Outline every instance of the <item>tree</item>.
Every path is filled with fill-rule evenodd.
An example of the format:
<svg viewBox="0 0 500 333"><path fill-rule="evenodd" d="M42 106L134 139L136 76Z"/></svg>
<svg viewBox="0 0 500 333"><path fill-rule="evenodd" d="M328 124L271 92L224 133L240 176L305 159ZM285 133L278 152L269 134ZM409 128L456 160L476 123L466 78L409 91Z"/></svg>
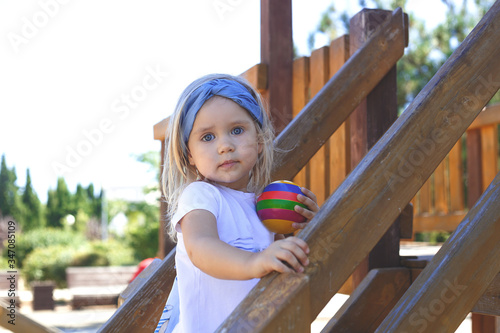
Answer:
<svg viewBox="0 0 500 333"><path fill-rule="evenodd" d="M465 38L493 4L494 0L476 0L472 3L466 0L460 2L449 0L441 0L447 9L445 21L439 24L432 30L426 29L425 22L417 18L414 13L407 11L409 0L373 0L369 1L359 0L360 7L372 7L391 10L400 7L409 15L409 44L402 59L398 63L398 105L402 111L417 95ZM337 31L341 30L337 24L342 25L344 31L349 32L349 19L355 13L338 13L332 5L321 15L319 25L310 36L308 42L311 49L314 44L315 34L324 34L332 41L337 35ZM500 101L500 94L498 93L489 103L495 103Z"/></svg>
<svg viewBox="0 0 500 333"><path fill-rule="evenodd" d="M22 218L21 214L22 210L22 204L19 197L19 189L15 183L17 179L15 168L10 169L7 167L5 155L2 155L0 170L0 214L4 217L11 217L18 221Z"/></svg>
<svg viewBox="0 0 500 333"><path fill-rule="evenodd" d="M42 213L42 207L39 199L32 187L30 172L27 168L26 183L21 199L23 206L23 210L24 212L22 220L20 222L24 229L25 230L31 230L43 226Z"/></svg>
<svg viewBox="0 0 500 333"><path fill-rule="evenodd" d="M70 214L74 213L72 198L71 194L68 189L64 178L59 177L57 185L56 190L48 190L48 196L46 212L47 225L49 226L58 228L63 227L63 218Z"/></svg>

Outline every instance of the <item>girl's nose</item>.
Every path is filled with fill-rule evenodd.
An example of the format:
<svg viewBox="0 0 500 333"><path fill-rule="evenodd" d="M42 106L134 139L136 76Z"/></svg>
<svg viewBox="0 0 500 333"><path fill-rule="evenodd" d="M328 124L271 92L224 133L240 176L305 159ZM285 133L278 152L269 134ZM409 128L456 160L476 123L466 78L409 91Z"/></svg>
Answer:
<svg viewBox="0 0 500 333"><path fill-rule="evenodd" d="M232 141L229 137L224 137L220 139L218 148L219 154L221 154L234 151L234 145Z"/></svg>

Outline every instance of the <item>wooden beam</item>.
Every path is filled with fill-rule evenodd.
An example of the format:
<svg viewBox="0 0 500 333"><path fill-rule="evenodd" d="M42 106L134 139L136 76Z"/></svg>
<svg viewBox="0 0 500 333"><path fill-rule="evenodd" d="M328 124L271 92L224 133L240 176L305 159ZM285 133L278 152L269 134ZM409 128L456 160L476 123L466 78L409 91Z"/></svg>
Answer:
<svg viewBox="0 0 500 333"><path fill-rule="evenodd" d="M176 275L175 268L175 248L169 254L162 262L155 271L156 265L150 270L146 269L137 283L137 288L132 287L123 295L126 300L106 323L102 325L98 331L100 333L117 333L121 332L134 333L144 333L154 331L163 311L169 293Z"/></svg>
<svg viewBox="0 0 500 333"><path fill-rule="evenodd" d="M19 308L16 308L14 314L9 307L11 303L7 303L2 300L0 303L0 325L5 328L12 332L17 333L24 333L28 332L33 333L62 333L64 332L56 328L47 327L35 321L21 313L20 314Z"/></svg>
<svg viewBox="0 0 500 333"><path fill-rule="evenodd" d="M302 276L309 281L306 285L292 287L285 290L281 287L291 275L273 273L263 278L217 331L238 332L238 323L250 323L255 331L265 331L271 326L280 328L282 332L294 330L287 322L296 320L285 315L290 307L298 309L308 305L301 303L297 297L303 288L308 288L311 296L311 317L315 317L361 261L375 245L407 204L500 86L500 29L495 28L500 22L500 2L496 2L476 27L409 106L321 208L316 217L297 236L308 242L311 252L309 257L310 263ZM384 41L379 41L379 47L390 45L390 40L404 31L402 26L403 16L400 9L395 11L389 26L398 26ZM308 125L301 123L301 128L295 131L299 146L304 145L301 132L305 131L308 139ZM336 79L341 77L342 69L324 88L337 84ZM362 52L358 52L343 68L348 68ZM296 148L299 154L290 156L300 160L304 155L300 148ZM322 128L315 131L317 137L322 138ZM309 103L314 106L321 93ZM295 128L295 119L288 128ZM349 86L347 78L342 85ZM280 164L288 160L285 155ZM368 67L373 71L378 66ZM283 145L290 148L294 145Z"/></svg>
<svg viewBox="0 0 500 333"><path fill-rule="evenodd" d="M392 21L385 28L381 30L339 71L307 106L275 140L275 145L284 151L275 155L275 163L272 173L272 179L292 179L306 165L308 161L317 151L325 140L340 126L350 113L376 84L381 80L403 54L405 41L401 33L403 26L402 12L394 12ZM133 303L143 309L153 309L155 304L149 308L144 305L142 295L148 295L155 292L162 293L162 302L165 303L175 276L174 262L175 248L165 259L160 267L134 297L127 303L129 307L121 306L108 322L101 328L100 333L117 332L114 327L126 328L129 333L142 332L142 322L134 316Z"/></svg>
<svg viewBox="0 0 500 333"><path fill-rule="evenodd" d="M442 231L446 231L450 232L454 231L463 219L467 213L464 212L454 212L456 213L446 215L428 214L416 215L413 219L413 226L414 232Z"/></svg>
<svg viewBox="0 0 500 333"><path fill-rule="evenodd" d="M268 67L264 64L257 64L241 74L239 75L244 78L257 90L261 93L267 89L267 81L268 83L267 71Z"/></svg>
<svg viewBox="0 0 500 333"><path fill-rule="evenodd" d="M380 324L385 317L409 287L411 284L411 277L409 268L397 267L399 268L387 268L371 270L366 277L321 332L324 333L330 333L373 332Z"/></svg>
<svg viewBox="0 0 500 333"><path fill-rule="evenodd" d="M487 315L500 316L500 273L495 276L495 277L486 290L482 295L478 301L473 307L471 312L483 314Z"/></svg>
<svg viewBox="0 0 500 333"><path fill-rule="evenodd" d="M497 258L500 254L500 205L500 172L475 206L469 212L464 220L408 290L377 330L377 332L404 332L415 331L442 332L453 332L460 324L486 290L500 270L500 262Z"/></svg>
<svg viewBox="0 0 500 333"><path fill-rule="evenodd" d="M376 142L392 124L397 118L397 77L396 64L391 69L352 113L350 117L351 147L351 168L355 167ZM369 271L375 268L388 267L394 267L399 265L399 220L397 219L366 258L359 265L353 275L353 280L355 288L361 282ZM387 21L391 18L391 11L372 9L364 9L350 19L350 38L353 42L350 48L351 55L358 51L369 38Z"/></svg>
<svg viewBox="0 0 500 333"><path fill-rule="evenodd" d="M168 127L169 119L171 117L167 117L158 123L153 126L154 135L154 139L163 141L165 140L166 132Z"/></svg>
<svg viewBox="0 0 500 333"><path fill-rule="evenodd" d="M290 175L296 175L323 144L340 126L347 118L352 111L368 94L389 71L403 54L405 41L404 36L403 13L394 13L390 22L387 26L376 33L365 45L362 52L357 52L349 60L328 82L322 89L306 106L304 110L288 125L286 133L280 134L276 140L276 145L286 151L276 153L274 171L275 179L291 179Z"/></svg>
<svg viewBox="0 0 500 333"><path fill-rule="evenodd" d="M496 104L494 105L488 106L484 108L484 109L469 127L470 130L479 128L487 125L500 124L500 104Z"/></svg>
<svg viewBox="0 0 500 333"><path fill-rule="evenodd" d="M270 0L261 0L261 63L266 64L268 69L267 95L264 96L267 99L273 123L276 133L280 133L292 119L292 72L293 52L292 29L292 9L291 0L274 1Z"/></svg>

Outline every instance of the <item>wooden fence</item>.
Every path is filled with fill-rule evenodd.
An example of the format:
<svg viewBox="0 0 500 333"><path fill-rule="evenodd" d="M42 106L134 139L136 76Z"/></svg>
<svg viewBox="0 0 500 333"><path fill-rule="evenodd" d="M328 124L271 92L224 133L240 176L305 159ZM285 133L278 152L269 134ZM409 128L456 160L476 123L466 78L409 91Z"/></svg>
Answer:
<svg viewBox="0 0 500 333"><path fill-rule="evenodd" d="M497 91L500 64L498 57L500 38L496 23L500 17L500 2L497 1L460 48L435 76L403 114L349 174L349 125L345 123L349 115L390 70L401 56L405 43L403 17L401 10L395 10L387 24L347 61L348 37L343 37L328 47L315 51L310 57L296 60L294 64L294 112L304 107L276 140L276 145L288 152L279 152L273 174L274 179L293 179L313 189L323 203L320 211L306 229L299 234L311 247L310 263L304 274L270 274L263 278L219 329L224 332L251 331L309 331L311 322L328 301L341 287L361 261L368 255L405 206L430 177L430 189L414 198L417 216L445 216L465 207L451 199L451 192L457 191L447 174L459 179L464 176L452 168L461 149L455 148L455 155L445 158L477 115L493 93L474 95L482 84L477 78L493 76L490 89ZM464 226L445 247L448 251L434 259L416 280L408 268L400 267L369 275L362 289L350 303L355 310L343 312L329 324L336 331L341 331L336 322L363 324L362 331L398 332L415 330L411 315L424 306L431 306L444 295L440 281L452 283L461 288L453 307L444 305L431 321L425 322L429 331L444 331L457 326L474 305L483 304L482 313L499 315L499 307L487 300L498 299L499 289L495 277L500 270L496 257L500 233L496 228L499 217L498 201L500 180L499 175L464 221ZM144 272L144 281L99 332L144 332L151 328L168 293L175 274L172 251L159 267ZM469 129L467 144L469 154L492 157L487 153L499 148L485 138L497 136L496 112L488 108L476 121L480 126ZM489 175L497 170L498 165L477 168L477 159L469 157L467 171L476 168L474 188L468 188L468 194L488 185ZM243 74L259 89L265 89L266 66L258 65ZM381 290L369 283L382 275L389 291L377 299L377 306L362 300ZM478 255L490 250L492 255L484 264L474 256L466 256L467 251ZM405 176L401 161L410 161L414 169ZM441 143L426 152L425 147L428 139ZM416 150L425 154L425 162L417 162ZM336 61L347 62L334 76ZM445 184L445 193L434 194L441 184ZM464 100L469 96L476 96L476 103ZM423 197L430 209L422 210ZM449 122L457 115L461 118L458 123ZM494 129L480 131L486 124ZM442 106L456 105L456 111ZM333 176L340 169L344 175ZM430 176L435 169L440 176ZM154 127L161 133L162 124ZM479 239L489 239L483 244Z"/></svg>

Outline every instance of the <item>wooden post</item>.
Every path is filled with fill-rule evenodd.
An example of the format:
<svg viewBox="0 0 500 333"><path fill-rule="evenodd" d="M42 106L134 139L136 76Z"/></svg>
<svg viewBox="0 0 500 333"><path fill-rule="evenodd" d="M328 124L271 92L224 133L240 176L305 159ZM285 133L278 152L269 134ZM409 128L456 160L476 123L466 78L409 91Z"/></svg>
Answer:
<svg viewBox="0 0 500 333"><path fill-rule="evenodd" d="M351 166L353 169L397 118L397 73L395 65L353 112L350 117L351 130ZM399 223L397 219L366 259L362 261L354 273L353 278L354 287L360 284L369 271L374 268L393 267L399 266ZM385 21L391 18L391 11L372 9L363 9L351 19L350 24L351 55L355 53Z"/></svg>
<svg viewBox="0 0 500 333"><path fill-rule="evenodd" d="M478 24L403 113L326 202L308 226L297 235L310 246L309 264L303 274L284 274L272 273L261 279L258 283L218 330L218 332L240 332L240 324L248 323L253 331L264 331L268 328L279 328L282 332L293 331L293 325L287 325L297 319L289 316L290 310L308 306L311 317L315 317L362 260L366 257L392 223L461 136L500 86L500 58L496 56L500 50L500 31L496 29L500 16L500 3L498 0ZM300 114L286 129L295 134L295 152L299 152L300 159L318 151L312 148L317 142L302 139L302 135L310 138L309 126L299 123ZM387 51L392 48L386 44L403 33L403 14L399 8L393 14L387 29L390 33L385 35L386 29L380 30L387 41L375 44ZM342 82L342 74L357 62L380 35L376 33L372 38L325 87L323 91ZM307 115L312 117L321 107L317 104L323 98L321 91L309 104ZM301 296L306 292L310 294L311 304L303 304ZM493 234L484 232L495 241L500 234L495 229ZM296 166L292 162L284 171L291 173ZM498 264L495 252L486 258ZM288 140L279 136L276 142L286 144ZM321 137L322 132L316 125L314 133ZM462 268L470 274L475 272L462 264ZM280 159L279 167L287 161L287 157ZM288 279L299 280L291 286ZM313 123L323 121L327 117L318 118ZM302 131L292 130L300 124ZM354 71L351 77L353 81L358 73ZM493 249L494 245L488 241L487 246ZM404 319L408 317L402 316L392 319ZM495 214L499 209L491 209ZM483 260L475 260L477 265ZM393 24L400 26L395 30ZM379 65L384 67L384 60Z"/></svg>
<svg viewBox="0 0 500 333"><path fill-rule="evenodd" d="M472 208L483 192L485 186L483 183L483 166L482 149L481 130L479 129L468 130L466 139L467 145L467 166L468 170L467 175L468 190L467 203L469 209ZM496 317L484 315L482 314L472 313L472 333L497 333L497 322Z"/></svg>
<svg viewBox="0 0 500 333"><path fill-rule="evenodd" d="M291 0L274 1L268 0L261 0L261 63L268 65L268 89L265 95L276 133L279 134L292 119L292 72L293 52L292 29L292 15Z"/></svg>

